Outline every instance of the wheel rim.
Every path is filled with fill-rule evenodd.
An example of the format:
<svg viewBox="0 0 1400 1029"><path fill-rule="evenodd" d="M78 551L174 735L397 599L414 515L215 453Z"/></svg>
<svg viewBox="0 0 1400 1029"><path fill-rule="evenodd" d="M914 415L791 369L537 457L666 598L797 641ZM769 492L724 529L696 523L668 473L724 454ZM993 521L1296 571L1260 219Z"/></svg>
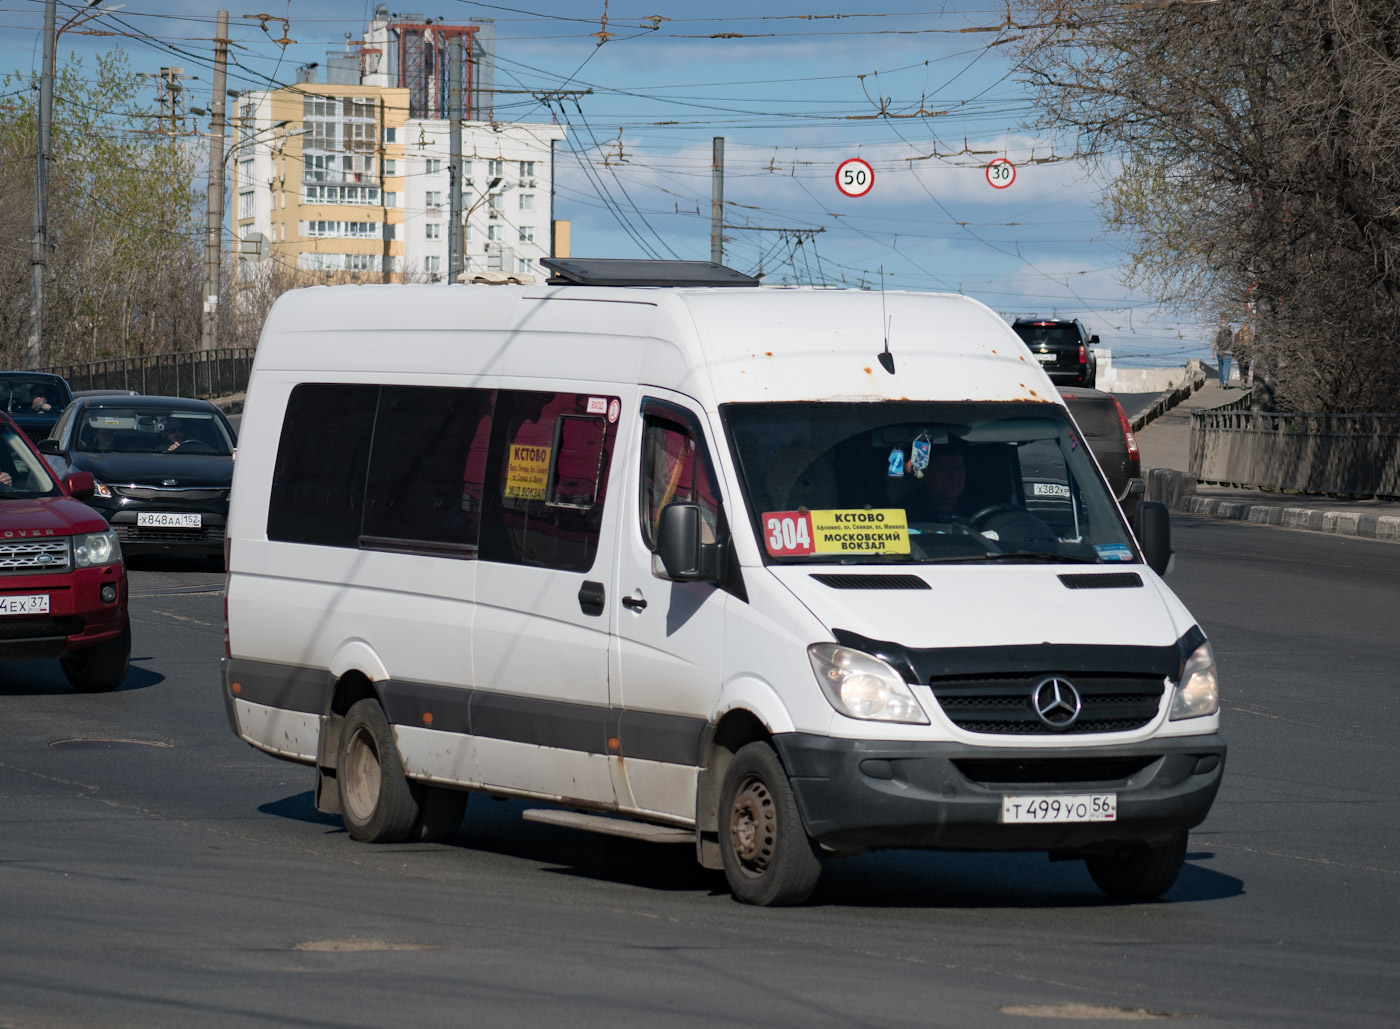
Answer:
<svg viewBox="0 0 1400 1029"><path fill-rule="evenodd" d="M766 872L772 860L776 838L775 804L769 787L762 779L751 777L744 781L734 799L730 813L730 832L733 851L742 870L750 876L758 877Z"/></svg>
<svg viewBox="0 0 1400 1029"><path fill-rule="evenodd" d="M356 732L347 748L345 767L339 770L344 782L344 800L351 814L357 821L365 822L371 817L377 803L380 790L381 776L378 753L371 734L363 728Z"/></svg>

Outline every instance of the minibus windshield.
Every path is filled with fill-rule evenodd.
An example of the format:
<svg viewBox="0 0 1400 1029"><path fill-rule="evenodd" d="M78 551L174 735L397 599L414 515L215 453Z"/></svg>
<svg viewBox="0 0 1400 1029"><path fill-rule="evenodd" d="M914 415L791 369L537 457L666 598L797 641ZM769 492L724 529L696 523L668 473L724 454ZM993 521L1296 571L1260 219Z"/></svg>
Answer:
<svg viewBox="0 0 1400 1029"><path fill-rule="evenodd" d="M989 561L1020 562L1111 563L1140 561L1139 551L1083 441L1064 409L1048 402L861 402L798 402L721 405L721 416L738 464L746 505L769 563L894 564Z"/></svg>

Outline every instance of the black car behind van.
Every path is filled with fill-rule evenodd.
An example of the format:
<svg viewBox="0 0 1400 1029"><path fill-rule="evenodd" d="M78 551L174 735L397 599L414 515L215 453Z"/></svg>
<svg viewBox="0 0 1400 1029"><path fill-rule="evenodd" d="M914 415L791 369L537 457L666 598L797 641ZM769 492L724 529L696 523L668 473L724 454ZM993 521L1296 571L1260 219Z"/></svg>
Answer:
<svg viewBox="0 0 1400 1029"><path fill-rule="evenodd" d="M1099 343L1099 336L1090 336L1078 320L1017 319L1012 327L1056 385L1095 388L1097 368L1093 347Z"/></svg>

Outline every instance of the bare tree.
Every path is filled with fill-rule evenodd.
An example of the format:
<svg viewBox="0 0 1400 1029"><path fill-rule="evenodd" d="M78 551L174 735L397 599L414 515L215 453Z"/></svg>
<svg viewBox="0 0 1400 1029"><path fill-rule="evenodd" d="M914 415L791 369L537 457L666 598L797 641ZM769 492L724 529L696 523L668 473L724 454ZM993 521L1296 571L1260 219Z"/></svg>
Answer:
<svg viewBox="0 0 1400 1029"><path fill-rule="evenodd" d="M1022 64L1037 91L1044 126L1076 130L1081 152L1115 171L1104 205L1106 225L1131 235L1132 279L1172 305L1196 310L1210 324L1216 311L1254 322L1253 356L1276 391L1276 407L1319 411L1393 411L1400 407L1400 139L1400 10L1393 0L1166 0L1132 3L1110 0L1017 0Z"/></svg>

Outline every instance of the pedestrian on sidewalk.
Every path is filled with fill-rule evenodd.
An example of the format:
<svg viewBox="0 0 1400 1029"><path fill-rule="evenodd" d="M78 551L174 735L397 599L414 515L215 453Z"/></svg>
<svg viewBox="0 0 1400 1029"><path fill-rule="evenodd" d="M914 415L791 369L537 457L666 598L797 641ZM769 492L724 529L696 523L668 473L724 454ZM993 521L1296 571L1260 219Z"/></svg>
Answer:
<svg viewBox="0 0 1400 1029"><path fill-rule="evenodd" d="M1219 385L1223 389L1228 389L1232 349L1234 342L1234 335L1226 319L1226 315L1222 313L1220 317L1220 324L1213 342L1213 349L1217 367Z"/></svg>
<svg viewBox="0 0 1400 1029"><path fill-rule="evenodd" d="M1250 322L1244 321L1234 336L1233 345L1233 353L1238 363L1240 380L1243 388L1251 388L1253 384L1253 348L1254 336Z"/></svg>

